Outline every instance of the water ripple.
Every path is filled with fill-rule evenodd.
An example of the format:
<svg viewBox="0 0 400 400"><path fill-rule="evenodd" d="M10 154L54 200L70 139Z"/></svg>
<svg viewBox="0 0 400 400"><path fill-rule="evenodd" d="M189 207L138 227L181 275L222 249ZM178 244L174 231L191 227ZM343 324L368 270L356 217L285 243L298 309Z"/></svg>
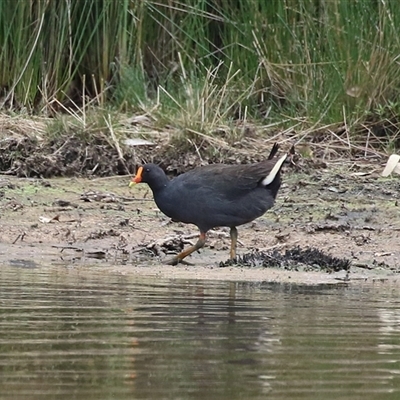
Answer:
<svg viewBox="0 0 400 400"><path fill-rule="evenodd" d="M213 399L308 399L400 399L400 294L383 286L322 286L260 285L226 282L163 280L115 274L100 269L37 268L21 268L11 266L0 268L0 399L44 399L48 398L95 399L111 398L162 399L208 398Z"/></svg>

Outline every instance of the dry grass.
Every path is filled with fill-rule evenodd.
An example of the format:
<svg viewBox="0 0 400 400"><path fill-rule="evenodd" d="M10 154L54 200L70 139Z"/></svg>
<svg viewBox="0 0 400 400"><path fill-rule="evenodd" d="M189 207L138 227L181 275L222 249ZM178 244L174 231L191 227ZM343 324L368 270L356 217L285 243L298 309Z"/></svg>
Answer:
<svg viewBox="0 0 400 400"><path fill-rule="evenodd" d="M242 121L229 126L213 122L213 133L186 131L192 134L191 138L182 134L182 126L173 126L170 122L162 127L158 115L138 114L133 116L120 113L109 113L103 110L93 108L67 114L60 114L55 118L34 118L20 115L12 116L5 114L0 114L1 140L1 163L3 172L25 176L39 176L50 171L54 174L100 175L133 173L136 165L146 160L161 163L172 170L181 171L196 165L212 162L241 163L261 160L268 154L274 142L279 142L282 151L287 151L293 144L301 157L310 161L327 162L342 160L385 160L390 150L385 143L385 139L377 134L376 123L370 125L362 124L358 126L360 134L352 135L346 123L325 125L318 123L304 129L308 122L302 119L292 120L290 126L287 119L281 124L289 127L284 128L278 124L264 125ZM143 138L153 143L153 146L126 146L125 139ZM71 150L79 153L71 162ZM57 167L64 163L70 163L73 167L66 165L62 168ZM107 166L112 158L115 168ZM54 168L47 165L54 159Z"/></svg>

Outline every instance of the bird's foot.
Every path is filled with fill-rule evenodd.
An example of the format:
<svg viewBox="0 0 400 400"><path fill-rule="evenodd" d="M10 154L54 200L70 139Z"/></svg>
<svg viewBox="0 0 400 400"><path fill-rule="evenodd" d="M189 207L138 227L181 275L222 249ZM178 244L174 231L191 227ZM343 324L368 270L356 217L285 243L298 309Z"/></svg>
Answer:
<svg viewBox="0 0 400 400"><path fill-rule="evenodd" d="M168 259L162 262L167 265L172 265L174 266L179 264L180 263L184 265L186 265L191 266L195 264L193 264L189 262L175 256L175 257Z"/></svg>

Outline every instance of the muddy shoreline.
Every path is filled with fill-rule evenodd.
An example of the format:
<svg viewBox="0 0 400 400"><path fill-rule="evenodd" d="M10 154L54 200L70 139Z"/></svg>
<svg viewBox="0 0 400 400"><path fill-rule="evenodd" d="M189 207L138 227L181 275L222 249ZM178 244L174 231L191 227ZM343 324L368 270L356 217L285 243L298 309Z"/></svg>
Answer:
<svg viewBox="0 0 400 400"><path fill-rule="evenodd" d="M41 265L57 265L70 268L104 268L104 273L112 272L182 279L207 279L263 282L287 282L311 284L326 283L338 284L367 281L399 282L400 256L399 242L400 224L398 203L400 195L398 179L382 179L375 166L364 163L360 165L338 163L313 171L286 171L275 207L253 223L240 227L238 254L275 249L283 251L294 246L316 248L336 257L347 257L351 262L351 270L328 273L299 268L299 271L271 268L232 266L222 268L218 265L228 258L229 232L224 228L213 230L203 251L190 257L191 266L180 265L174 268L161 263L176 246L186 246L197 238L197 227L172 222L159 211L152 200L152 194L146 185L138 185L133 189L128 188L129 176L91 179L77 178L31 179L0 176L0 262L18 267L37 267Z"/></svg>

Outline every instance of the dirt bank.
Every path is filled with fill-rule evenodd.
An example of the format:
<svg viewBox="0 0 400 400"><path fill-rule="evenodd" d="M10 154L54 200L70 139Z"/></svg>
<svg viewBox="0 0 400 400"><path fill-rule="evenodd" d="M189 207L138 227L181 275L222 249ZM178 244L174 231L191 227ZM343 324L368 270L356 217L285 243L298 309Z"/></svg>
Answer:
<svg viewBox="0 0 400 400"><path fill-rule="evenodd" d="M45 180L0 176L0 263L24 267L34 267L41 264L58 264L62 267L104 266L105 273L114 271L125 274L143 274L174 278L188 278L318 283L329 283L380 280L399 281L400 263L399 233L400 229L399 207L400 185L397 178L384 179L379 176L380 168L364 163L337 162L316 170L286 171L275 208L252 223L239 228L239 254L257 251L269 252L275 250L281 254L297 246L302 249L313 248L336 257L345 258L351 261L350 270L328 273L307 266L291 269L254 266L239 266L219 267L220 262L226 261L229 251L229 236L227 228L217 229L211 232L205 249L188 260L196 265L172 267L163 265L162 260L171 252L196 240L197 227L172 222L157 210L147 185L138 185L133 189L128 188L129 177L100 178L94 179L61 178Z"/></svg>

